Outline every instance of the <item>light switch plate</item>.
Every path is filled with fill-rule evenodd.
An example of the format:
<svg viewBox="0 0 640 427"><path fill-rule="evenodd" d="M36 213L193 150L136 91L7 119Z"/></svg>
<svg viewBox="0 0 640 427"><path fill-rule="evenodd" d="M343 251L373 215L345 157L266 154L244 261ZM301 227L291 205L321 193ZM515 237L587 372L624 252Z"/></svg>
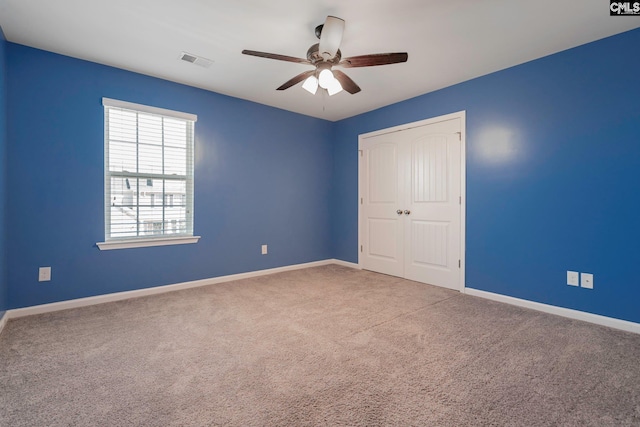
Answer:
<svg viewBox="0 0 640 427"><path fill-rule="evenodd" d="M573 271L567 271L567 285L574 286L579 286L579 272Z"/></svg>
<svg viewBox="0 0 640 427"><path fill-rule="evenodd" d="M262 247L261 251L262 255L264 255L268 253L268 246L266 245L262 245Z"/></svg>
<svg viewBox="0 0 640 427"><path fill-rule="evenodd" d="M581 286L582 288L593 289L594 285L594 281L593 274L589 273L581 273Z"/></svg>

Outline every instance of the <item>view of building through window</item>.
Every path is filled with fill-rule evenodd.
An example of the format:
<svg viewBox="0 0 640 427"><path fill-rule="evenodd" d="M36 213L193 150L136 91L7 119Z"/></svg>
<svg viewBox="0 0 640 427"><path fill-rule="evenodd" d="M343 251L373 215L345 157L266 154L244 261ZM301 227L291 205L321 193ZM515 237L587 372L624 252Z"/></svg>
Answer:
<svg viewBox="0 0 640 427"><path fill-rule="evenodd" d="M106 150L108 165L107 178L109 182L107 190L108 204L105 214L109 218L106 225L107 239L146 237L170 235L192 235L192 215L193 161L193 125L191 121L120 108L106 107L105 124L107 129Z"/></svg>

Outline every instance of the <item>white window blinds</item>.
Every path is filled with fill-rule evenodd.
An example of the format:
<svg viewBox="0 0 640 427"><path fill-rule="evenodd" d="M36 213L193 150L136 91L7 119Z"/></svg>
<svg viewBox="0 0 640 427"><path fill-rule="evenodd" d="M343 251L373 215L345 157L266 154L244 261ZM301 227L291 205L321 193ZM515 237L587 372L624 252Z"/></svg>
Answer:
<svg viewBox="0 0 640 427"><path fill-rule="evenodd" d="M127 240L189 236L193 236L193 222L194 124L197 119L195 115L103 98L105 129L105 240Z"/></svg>

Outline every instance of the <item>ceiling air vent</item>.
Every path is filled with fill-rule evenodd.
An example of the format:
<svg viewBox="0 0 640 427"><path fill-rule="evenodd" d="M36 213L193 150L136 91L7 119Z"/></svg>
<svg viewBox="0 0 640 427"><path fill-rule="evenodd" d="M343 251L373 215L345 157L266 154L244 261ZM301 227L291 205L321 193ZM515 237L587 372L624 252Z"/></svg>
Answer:
<svg viewBox="0 0 640 427"><path fill-rule="evenodd" d="M191 54L190 53L182 52L180 56L180 59L187 62L206 68L208 68L212 65L213 61L208 59Z"/></svg>

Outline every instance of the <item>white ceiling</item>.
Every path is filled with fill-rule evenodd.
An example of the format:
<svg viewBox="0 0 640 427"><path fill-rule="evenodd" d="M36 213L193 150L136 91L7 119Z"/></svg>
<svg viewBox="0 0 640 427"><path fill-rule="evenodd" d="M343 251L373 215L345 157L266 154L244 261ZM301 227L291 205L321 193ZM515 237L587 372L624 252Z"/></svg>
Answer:
<svg viewBox="0 0 640 427"><path fill-rule="evenodd" d="M633 17L609 17L608 2L601 0L248 0L0 0L0 23L9 41L99 63L113 66L332 121L339 120L621 32L640 27L640 19ZM275 91L277 87L310 66L241 55L243 48L305 58L308 47L317 42L313 29L323 22L327 15L338 16L346 21L341 51L344 57L375 53L407 51L409 58L407 63L365 68L343 69L363 90L354 96L344 92L331 97L317 93L314 97L297 85L285 91ZM183 50L215 61L210 68L202 68L178 59Z"/></svg>

